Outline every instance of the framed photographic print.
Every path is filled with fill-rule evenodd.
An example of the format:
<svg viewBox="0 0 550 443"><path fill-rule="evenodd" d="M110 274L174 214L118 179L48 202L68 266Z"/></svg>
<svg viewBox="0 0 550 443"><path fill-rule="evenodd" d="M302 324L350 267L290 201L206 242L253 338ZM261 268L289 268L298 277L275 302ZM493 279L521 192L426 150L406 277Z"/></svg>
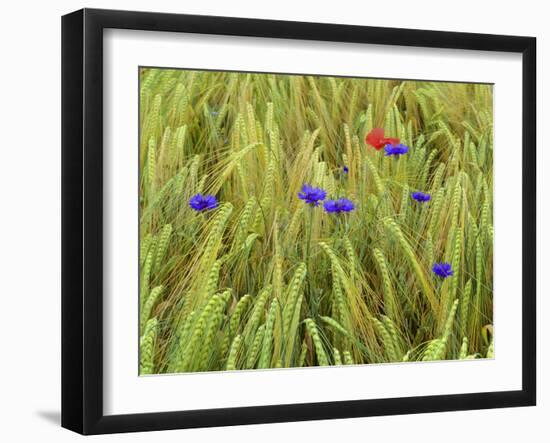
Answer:
<svg viewBox="0 0 550 443"><path fill-rule="evenodd" d="M535 38L231 18L85 9L62 17L63 186L62 426L84 434L91 434L535 405L536 394L535 317L536 210L535 89Z"/></svg>

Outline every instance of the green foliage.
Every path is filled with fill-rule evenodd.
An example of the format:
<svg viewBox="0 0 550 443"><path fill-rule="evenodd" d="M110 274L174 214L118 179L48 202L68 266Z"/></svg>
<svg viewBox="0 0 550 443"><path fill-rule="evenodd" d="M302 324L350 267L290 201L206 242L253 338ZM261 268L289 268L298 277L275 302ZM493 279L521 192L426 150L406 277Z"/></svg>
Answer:
<svg viewBox="0 0 550 443"><path fill-rule="evenodd" d="M493 357L492 228L493 168L492 87L488 85L171 70L144 68L140 72L140 374L312 366ZM331 199L346 197L355 203L355 211L337 216L306 205L296 196L304 182L325 189ZM375 127L384 127L387 137L399 137L411 150L399 158L387 157L364 142L366 134ZM196 212L189 206L190 198L198 193L215 195L220 203L215 210ZM443 280L432 273L433 262L451 262L455 275ZM414 190L432 194L429 203L419 203L409 197Z"/></svg>

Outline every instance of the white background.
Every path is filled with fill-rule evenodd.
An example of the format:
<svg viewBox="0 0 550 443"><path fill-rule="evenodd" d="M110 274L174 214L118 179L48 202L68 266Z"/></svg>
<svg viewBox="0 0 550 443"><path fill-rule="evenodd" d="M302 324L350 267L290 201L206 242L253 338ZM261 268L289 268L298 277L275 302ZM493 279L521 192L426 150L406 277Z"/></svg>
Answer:
<svg viewBox="0 0 550 443"><path fill-rule="evenodd" d="M116 414L279 404L514 390L521 389L521 280L507 278L522 266L521 231L521 149L521 131L509 131L521 118L521 56L501 53L393 47L317 42L291 42L281 40L113 30L104 33L104 211L104 319L104 378L106 385L104 401L104 414ZM138 343L138 317L136 298L138 291L138 225L135 205L138 200L138 120L137 66L170 66L270 72L294 72L391 78L397 77L495 83L495 174L494 217L495 233L494 282L495 304L494 323L496 334L494 360L382 365L245 372L220 372L171 376L137 377Z"/></svg>
<svg viewBox="0 0 550 443"><path fill-rule="evenodd" d="M2 200L0 273L2 280L0 371L0 437L6 441L75 441L83 438L58 427L60 379L60 23L60 15L83 6L296 20L477 32L534 35L538 37L539 193L549 196L549 179L542 178L543 170L550 175L549 155L542 156L543 122L550 120L548 90L542 88L542 77L550 72L548 57L550 38L543 1L483 2L466 0L446 5L439 1L356 2L345 0L334 2L280 0L276 2L214 1L179 3L159 0L154 3L137 0L89 1L85 3L64 1L7 3L2 9L0 85L1 158L0 187ZM264 442L310 440L332 442L343 437L364 440L441 442L514 441L547 442L550 435L550 386L548 382L550 326L543 322L549 304L543 295L549 293L550 284L539 277L539 407L402 416L165 432L97 437L93 441L215 441ZM539 275L550 266L549 234L539 229ZM545 203L539 198L539 226L549 223L550 198Z"/></svg>

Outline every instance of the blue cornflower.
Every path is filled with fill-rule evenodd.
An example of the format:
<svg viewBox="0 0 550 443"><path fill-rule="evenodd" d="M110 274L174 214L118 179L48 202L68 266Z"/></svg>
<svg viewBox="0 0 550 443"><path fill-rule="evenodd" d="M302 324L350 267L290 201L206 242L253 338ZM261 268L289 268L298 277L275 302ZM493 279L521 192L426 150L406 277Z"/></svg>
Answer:
<svg viewBox="0 0 550 443"><path fill-rule="evenodd" d="M326 212L330 213L351 212L355 207L352 201L343 198L336 200L328 200L324 202L324 208Z"/></svg>
<svg viewBox="0 0 550 443"><path fill-rule="evenodd" d="M196 194L191 198L189 202L189 206L196 211L199 212L216 208L218 206L218 202L215 196L209 195Z"/></svg>
<svg viewBox="0 0 550 443"><path fill-rule="evenodd" d="M347 174L349 172L349 168L347 166L343 166L343 172Z"/></svg>
<svg viewBox="0 0 550 443"><path fill-rule="evenodd" d="M449 277L454 275L454 272L451 267L451 264L444 262L440 263L435 263L432 268L433 272L440 277L445 278Z"/></svg>
<svg viewBox="0 0 550 443"><path fill-rule="evenodd" d="M413 192L411 195L413 199L419 202L426 202L430 200L432 195L421 192Z"/></svg>
<svg viewBox="0 0 550 443"><path fill-rule="evenodd" d="M397 156L405 154L409 151L409 147L405 145L401 144L393 145L394 144L389 144L384 147L385 152L385 156Z"/></svg>
<svg viewBox="0 0 550 443"><path fill-rule="evenodd" d="M298 193L298 197L303 200L308 204L315 205L313 206L318 206L320 201L324 200L326 197L326 191L320 188L315 188L308 184L304 184L302 187L301 192Z"/></svg>

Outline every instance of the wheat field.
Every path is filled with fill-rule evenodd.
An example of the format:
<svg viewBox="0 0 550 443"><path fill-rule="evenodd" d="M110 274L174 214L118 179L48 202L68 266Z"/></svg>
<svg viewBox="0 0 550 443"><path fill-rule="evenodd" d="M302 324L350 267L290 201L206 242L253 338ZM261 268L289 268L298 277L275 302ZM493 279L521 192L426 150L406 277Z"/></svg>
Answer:
<svg viewBox="0 0 550 443"><path fill-rule="evenodd" d="M493 358L492 224L493 192L492 85L141 68L140 84L140 374L299 367L484 358Z"/></svg>

